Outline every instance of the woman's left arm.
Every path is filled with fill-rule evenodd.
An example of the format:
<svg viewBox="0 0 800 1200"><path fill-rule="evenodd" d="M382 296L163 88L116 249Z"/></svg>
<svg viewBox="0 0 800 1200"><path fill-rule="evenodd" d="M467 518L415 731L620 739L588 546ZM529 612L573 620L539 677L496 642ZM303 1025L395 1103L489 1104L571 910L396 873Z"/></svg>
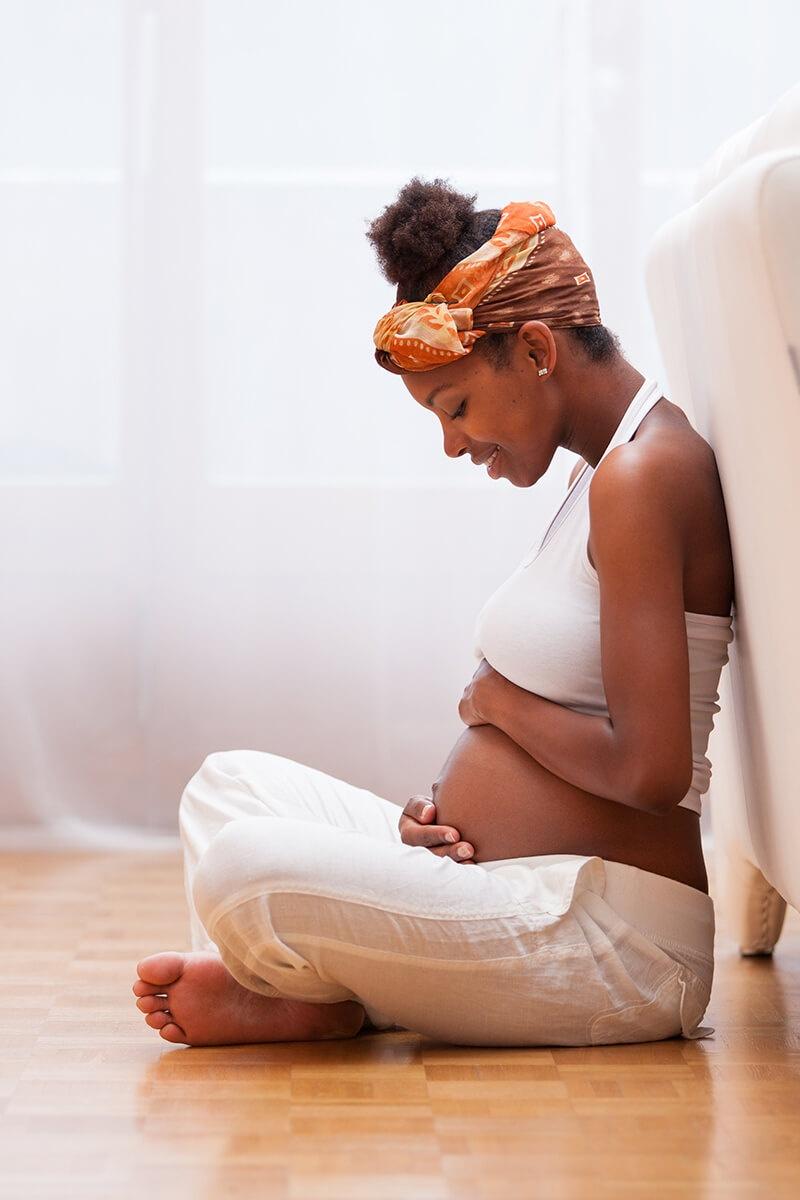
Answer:
<svg viewBox="0 0 800 1200"><path fill-rule="evenodd" d="M580 713L516 686L483 660L458 706L464 723L496 725L553 774L589 792L652 813L667 813L679 803L690 787L693 767L691 736L689 670L683 594L684 542L675 491L674 463L642 461L640 455L611 453L591 483L590 504L593 555L600 585L602 673L609 717Z"/></svg>
<svg viewBox="0 0 800 1200"><path fill-rule="evenodd" d="M484 659L460 703L459 714L467 725L490 724L502 730L551 773L588 792L640 809L644 807L630 785L620 786L628 772L621 770L621 754L611 721L606 717L580 713L523 689L497 672Z"/></svg>

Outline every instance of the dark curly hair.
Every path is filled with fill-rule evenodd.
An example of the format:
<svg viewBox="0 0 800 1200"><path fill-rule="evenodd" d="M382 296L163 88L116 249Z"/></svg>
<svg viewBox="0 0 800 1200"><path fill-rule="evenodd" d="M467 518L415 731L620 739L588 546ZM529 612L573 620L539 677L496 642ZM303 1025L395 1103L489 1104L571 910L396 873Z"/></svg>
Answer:
<svg viewBox="0 0 800 1200"><path fill-rule="evenodd" d="M457 263L491 238L500 220L501 209L474 210L475 195L465 195L456 191L442 178L427 183L415 175L399 192L396 200L369 224L366 236L375 249L383 275L397 286L396 301L422 300ZM618 336L602 325L566 327L566 331L587 357L596 362L609 362L621 352ZM518 334L514 331L486 333L476 344L473 351L484 354L496 369L509 365L513 340Z"/></svg>

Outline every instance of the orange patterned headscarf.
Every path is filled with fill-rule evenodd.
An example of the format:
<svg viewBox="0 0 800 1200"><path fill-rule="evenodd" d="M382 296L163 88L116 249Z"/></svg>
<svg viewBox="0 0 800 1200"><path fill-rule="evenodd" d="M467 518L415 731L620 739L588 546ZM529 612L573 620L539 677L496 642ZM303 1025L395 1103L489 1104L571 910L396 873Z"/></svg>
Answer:
<svg viewBox="0 0 800 1200"><path fill-rule="evenodd" d="M555 227L555 214L544 201L507 203L493 237L453 267L424 301L398 301L378 322L373 333L377 363L395 373L427 370L467 356L479 338L492 330L514 329L529 320L540 320L552 327L602 324L591 272L567 235Z"/></svg>

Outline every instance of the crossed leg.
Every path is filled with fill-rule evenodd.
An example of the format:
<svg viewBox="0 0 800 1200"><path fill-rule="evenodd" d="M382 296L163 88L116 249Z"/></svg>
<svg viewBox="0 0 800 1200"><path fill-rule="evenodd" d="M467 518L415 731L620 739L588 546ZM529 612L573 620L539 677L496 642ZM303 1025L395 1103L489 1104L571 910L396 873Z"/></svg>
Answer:
<svg viewBox="0 0 800 1200"><path fill-rule="evenodd" d="M377 1029L399 1025L443 1040L482 1044L530 1044L568 999L564 963L587 952L585 939L574 920L560 920L528 893L523 900L499 864L464 865L400 842L397 806L369 791L279 755L247 750L211 754L186 787L179 810L193 953L164 952L142 960L134 992L165 1040L202 1044L353 1036L367 1019Z"/></svg>

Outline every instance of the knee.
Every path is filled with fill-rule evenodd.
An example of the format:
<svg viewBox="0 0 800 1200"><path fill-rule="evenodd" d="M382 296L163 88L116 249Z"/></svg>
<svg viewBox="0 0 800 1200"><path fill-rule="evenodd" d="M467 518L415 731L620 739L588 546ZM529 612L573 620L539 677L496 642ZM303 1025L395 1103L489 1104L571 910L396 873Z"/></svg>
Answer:
<svg viewBox="0 0 800 1200"><path fill-rule="evenodd" d="M235 760L237 752L233 751L218 751L207 754L200 766L191 777L184 791L184 796L192 790L192 785L197 781L204 781L208 779L217 779L222 775L236 775Z"/></svg>
<svg viewBox="0 0 800 1200"><path fill-rule="evenodd" d="M181 829L197 815L207 815L213 811L226 783L244 772L241 760L242 751L217 751L207 755L198 769L190 778L181 795L178 807L179 825Z"/></svg>
<svg viewBox="0 0 800 1200"><path fill-rule="evenodd" d="M185 850L192 845L197 846L200 808L199 806L200 792L198 784L202 776L203 766L190 779L184 788L178 804L177 817L179 836Z"/></svg>
<svg viewBox="0 0 800 1200"><path fill-rule="evenodd" d="M212 838L197 864L192 882L192 894L197 911L208 930L208 920L217 909L229 902L235 903L244 882L243 863L246 859L248 849L253 843L253 826L263 823L263 818L244 818L227 822Z"/></svg>
<svg viewBox="0 0 800 1200"><path fill-rule="evenodd" d="M190 778L183 790L179 803L179 815L184 815L191 809L196 808L199 799L203 794L207 783L219 770L221 765L219 761L224 752L218 752L207 755L199 767Z"/></svg>
<svg viewBox="0 0 800 1200"><path fill-rule="evenodd" d="M216 914L258 894L264 894L277 890L291 889L306 881L303 868L303 856L299 851L299 843L309 824L290 820L277 820L266 817L243 817L228 822L215 834L199 861L193 877L192 892L195 906L207 929Z"/></svg>

